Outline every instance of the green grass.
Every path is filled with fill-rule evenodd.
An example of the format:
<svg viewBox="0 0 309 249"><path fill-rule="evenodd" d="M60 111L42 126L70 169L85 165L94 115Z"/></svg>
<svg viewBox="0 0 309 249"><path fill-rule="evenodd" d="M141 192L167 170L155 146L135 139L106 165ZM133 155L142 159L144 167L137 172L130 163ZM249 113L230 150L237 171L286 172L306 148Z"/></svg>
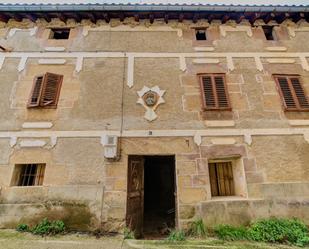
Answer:
<svg viewBox="0 0 309 249"><path fill-rule="evenodd" d="M225 247L229 249L296 249L300 247L284 245L265 243L256 242L252 241L226 241L211 237L206 238L208 239L188 239L184 241L175 241L172 243L165 240L155 240L151 241L147 240L133 240L134 244L142 246L141 248L154 249L199 249L204 248L200 246L213 246L209 248L223 249ZM93 236L86 234L70 234L68 235L60 235L56 237L48 237L49 241L85 241L103 243L99 241L110 240L121 240L124 238L121 236L111 238L109 237L104 237L97 239ZM20 233L14 230L0 230L0 239L6 239L8 244L12 241L21 241L42 240L41 236L36 236L29 233ZM123 248L129 249L129 247L125 247ZM92 249L91 247L86 249Z"/></svg>
<svg viewBox="0 0 309 249"><path fill-rule="evenodd" d="M189 236L199 238L205 238L207 234L207 229L202 219L197 219L191 223L187 233L188 235Z"/></svg>
<svg viewBox="0 0 309 249"><path fill-rule="evenodd" d="M214 231L217 237L223 240L232 241L246 240L250 240L260 242L264 242L286 244L291 244L296 246L303 247L306 245L309 245L309 235L307 226L301 221L297 219L287 219L271 218L269 219L264 219L258 220L254 222L248 227L224 225L220 225L215 227Z"/></svg>
<svg viewBox="0 0 309 249"><path fill-rule="evenodd" d="M297 249L298 247L291 246L266 243L257 242L251 241L225 241L215 238L208 238L203 240L199 239L188 239L184 241L173 241L172 243L165 240L164 241L160 240L155 240L151 241L147 240L136 240L132 242L137 246L134 248L160 249L199 249L203 248L212 249L226 249L224 248L231 249Z"/></svg>
<svg viewBox="0 0 309 249"><path fill-rule="evenodd" d="M169 242L175 242L184 241L186 240L186 236L184 231L180 230L172 230L168 236L166 240Z"/></svg>

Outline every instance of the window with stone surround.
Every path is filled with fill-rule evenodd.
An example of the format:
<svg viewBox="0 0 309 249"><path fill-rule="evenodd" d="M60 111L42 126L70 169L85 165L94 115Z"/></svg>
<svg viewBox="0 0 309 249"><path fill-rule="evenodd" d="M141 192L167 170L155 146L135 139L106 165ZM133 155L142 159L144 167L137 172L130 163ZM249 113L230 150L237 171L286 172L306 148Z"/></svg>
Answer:
<svg viewBox="0 0 309 249"><path fill-rule="evenodd" d="M211 193L212 197L219 196L231 196L235 195L235 190L233 174L232 162L231 161L228 161L224 162L217 162L209 163L209 173L211 188Z"/></svg>
<svg viewBox="0 0 309 249"><path fill-rule="evenodd" d="M58 101L63 78L63 75L61 75L50 73L46 73L46 74L38 76L34 79L34 81L27 107L30 108L56 108L57 106Z"/></svg>
<svg viewBox="0 0 309 249"><path fill-rule="evenodd" d="M70 28L52 28L50 32L49 39L61 40L65 40L69 39L70 32Z"/></svg>
<svg viewBox="0 0 309 249"><path fill-rule="evenodd" d="M267 25L263 25L262 28L265 35L266 40L275 40L275 36L273 28L275 27L273 26Z"/></svg>
<svg viewBox="0 0 309 249"><path fill-rule="evenodd" d="M302 85L301 81L300 76L296 75L274 75L275 80L277 84L279 91L284 107L285 111L309 111L309 104L308 99Z"/></svg>
<svg viewBox="0 0 309 249"><path fill-rule="evenodd" d="M200 41L203 40L207 40L207 35L206 30L208 29L204 28L196 28L195 31L195 36L196 40Z"/></svg>
<svg viewBox="0 0 309 249"><path fill-rule="evenodd" d="M246 177L243 160L240 155L231 155L226 157L222 156L217 159L208 159L209 187L209 197L214 199L219 198L246 198L248 197Z"/></svg>
<svg viewBox="0 0 309 249"><path fill-rule="evenodd" d="M15 165L15 167L12 180L12 186L38 186L43 184L43 180L45 171L45 164L17 164L19 165Z"/></svg>
<svg viewBox="0 0 309 249"><path fill-rule="evenodd" d="M229 100L225 77L225 75L223 74L202 74L200 75L199 75L202 94L203 106L204 110L231 110L230 102Z"/></svg>

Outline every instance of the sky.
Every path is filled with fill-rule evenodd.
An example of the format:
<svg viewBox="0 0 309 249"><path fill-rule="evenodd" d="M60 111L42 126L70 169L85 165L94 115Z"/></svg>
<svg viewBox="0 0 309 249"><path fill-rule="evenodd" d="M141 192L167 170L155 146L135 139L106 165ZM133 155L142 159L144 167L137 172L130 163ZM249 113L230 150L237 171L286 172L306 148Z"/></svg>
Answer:
<svg viewBox="0 0 309 249"><path fill-rule="evenodd" d="M59 4L64 3L68 4L81 3L129 3L127 2L134 3L162 3L166 4L168 3L172 4L179 3L177 4L187 3L187 4L191 3L214 4L234 4L234 5L238 4L259 5L305 5L309 6L309 0L258 0L254 1L242 0L0 0L0 4L34 4L32 3L39 4L43 3L46 4L50 3Z"/></svg>

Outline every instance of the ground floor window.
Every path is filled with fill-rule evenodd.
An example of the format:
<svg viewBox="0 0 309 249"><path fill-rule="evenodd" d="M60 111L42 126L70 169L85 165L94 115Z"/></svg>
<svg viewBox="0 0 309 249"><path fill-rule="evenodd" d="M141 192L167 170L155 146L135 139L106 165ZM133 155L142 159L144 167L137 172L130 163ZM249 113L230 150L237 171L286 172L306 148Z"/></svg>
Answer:
<svg viewBox="0 0 309 249"><path fill-rule="evenodd" d="M231 196L235 195L235 188L232 163L231 161L227 161L225 162L215 162L209 163L209 174L211 186L211 194L213 197L218 196Z"/></svg>
<svg viewBox="0 0 309 249"><path fill-rule="evenodd" d="M19 165L15 165L15 167L12 181L12 185L15 186L33 186L42 185L43 183L44 174L45 170L45 164L17 164Z"/></svg>

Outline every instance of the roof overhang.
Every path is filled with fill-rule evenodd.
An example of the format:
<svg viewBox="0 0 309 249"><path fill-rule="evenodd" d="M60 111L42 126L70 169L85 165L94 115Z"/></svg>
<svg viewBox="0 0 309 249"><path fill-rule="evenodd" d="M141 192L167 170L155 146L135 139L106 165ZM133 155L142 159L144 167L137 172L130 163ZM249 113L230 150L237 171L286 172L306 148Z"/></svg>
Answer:
<svg viewBox="0 0 309 249"><path fill-rule="evenodd" d="M302 18L309 21L309 6L270 6L228 5L204 5L198 4L194 5L160 4L19 4L0 4L0 20L6 22L11 18L20 21L24 18L28 18L34 21L38 18L43 18L49 22L52 18L59 18L64 21L69 18L74 18L77 22L85 18L95 22L99 19L103 19L108 21L112 18L118 18L122 20L127 17L133 17L137 20L144 19L149 19L152 21L158 18L163 19L167 22L172 19L182 21L188 19L196 23L198 19L207 19L210 21L214 19L219 19L225 22L232 19L239 23L242 19L247 19L252 23L257 19L263 19L266 23L271 20L275 20L279 23L288 18L297 21Z"/></svg>

